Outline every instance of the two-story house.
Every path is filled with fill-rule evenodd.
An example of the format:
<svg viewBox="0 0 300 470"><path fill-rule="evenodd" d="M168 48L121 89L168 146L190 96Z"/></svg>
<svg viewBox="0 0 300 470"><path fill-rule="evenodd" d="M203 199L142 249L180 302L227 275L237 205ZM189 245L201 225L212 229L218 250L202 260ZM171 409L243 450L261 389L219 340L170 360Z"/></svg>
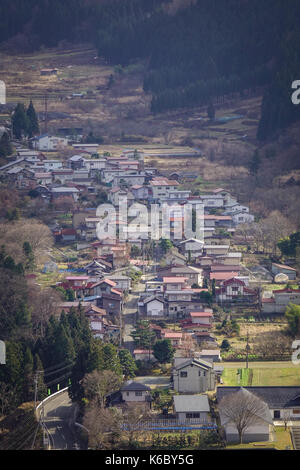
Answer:
<svg viewBox="0 0 300 470"><path fill-rule="evenodd" d="M204 393L215 389L216 382L214 369L212 363L200 359L190 358L189 359L181 358L174 367L172 373L174 390L180 393Z"/></svg>

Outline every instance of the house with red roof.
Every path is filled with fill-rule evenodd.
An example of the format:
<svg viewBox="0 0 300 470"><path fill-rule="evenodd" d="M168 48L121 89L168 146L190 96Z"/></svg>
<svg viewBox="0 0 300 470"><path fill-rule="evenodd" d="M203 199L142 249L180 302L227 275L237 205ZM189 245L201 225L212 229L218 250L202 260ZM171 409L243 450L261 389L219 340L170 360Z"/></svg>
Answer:
<svg viewBox="0 0 300 470"><path fill-rule="evenodd" d="M220 288L216 290L216 301L220 303L221 302L230 302L234 301L249 302L253 302L257 301L257 291L253 289L248 288L243 280L238 279L234 277L222 282Z"/></svg>

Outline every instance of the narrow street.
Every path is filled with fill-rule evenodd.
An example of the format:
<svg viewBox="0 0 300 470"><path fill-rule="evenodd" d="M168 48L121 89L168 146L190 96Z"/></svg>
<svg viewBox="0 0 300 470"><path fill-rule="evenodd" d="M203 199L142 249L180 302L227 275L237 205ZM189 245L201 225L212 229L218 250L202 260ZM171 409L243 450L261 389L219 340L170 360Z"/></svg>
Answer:
<svg viewBox="0 0 300 470"><path fill-rule="evenodd" d="M133 354L134 346L134 342L131 336L131 332L134 330L134 326L137 320L138 304L138 300L141 292L145 291L145 284L140 281L135 287L129 295L124 307L123 312L123 322L124 326L123 335L123 346L128 349Z"/></svg>

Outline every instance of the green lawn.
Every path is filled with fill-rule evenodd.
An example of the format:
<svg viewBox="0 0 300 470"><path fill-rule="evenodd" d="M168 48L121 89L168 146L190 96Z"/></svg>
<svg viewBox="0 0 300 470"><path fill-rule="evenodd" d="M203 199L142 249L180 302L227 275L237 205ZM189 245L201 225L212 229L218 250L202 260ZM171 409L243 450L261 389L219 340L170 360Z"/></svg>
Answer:
<svg viewBox="0 0 300 470"><path fill-rule="evenodd" d="M249 369L242 369L241 379L239 379L238 369L225 368L222 376L224 386L274 386L276 385L281 386L300 386L300 368L291 367L273 368L272 367L256 368L251 369L251 364Z"/></svg>
<svg viewBox="0 0 300 470"><path fill-rule="evenodd" d="M231 450L248 449L271 448L279 450L285 450L288 448L292 450L293 448L289 429L285 430L285 428L280 426L274 428L274 441L268 442L256 442L244 444L227 445L226 448Z"/></svg>

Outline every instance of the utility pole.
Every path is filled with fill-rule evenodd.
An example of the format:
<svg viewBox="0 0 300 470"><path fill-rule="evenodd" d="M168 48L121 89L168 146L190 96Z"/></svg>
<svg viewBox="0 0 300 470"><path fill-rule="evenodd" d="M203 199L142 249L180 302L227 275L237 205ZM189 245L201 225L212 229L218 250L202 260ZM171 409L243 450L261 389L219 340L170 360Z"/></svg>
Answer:
<svg viewBox="0 0 300 470"><path fill-rule="evenodd" d="M38 379L38 371L36 371L34 378L35 389L34 394L34 405L36 410L37 397L37 393Z"/></svg>
<svg viewBox="0 0 300 470"><path fill-rule="evenodd" d="M45 109L44 114L44 132L47 133L48 129L48 99L47 95L45 95L44 100Z"/></svg>
<svg viewBox="0 0 300 470"><path fill-rule="evenodd" d="M249 365L248 363L249 347L249 333L247 329L247 337L246 352L246 368L247 370Z"/></svg>

